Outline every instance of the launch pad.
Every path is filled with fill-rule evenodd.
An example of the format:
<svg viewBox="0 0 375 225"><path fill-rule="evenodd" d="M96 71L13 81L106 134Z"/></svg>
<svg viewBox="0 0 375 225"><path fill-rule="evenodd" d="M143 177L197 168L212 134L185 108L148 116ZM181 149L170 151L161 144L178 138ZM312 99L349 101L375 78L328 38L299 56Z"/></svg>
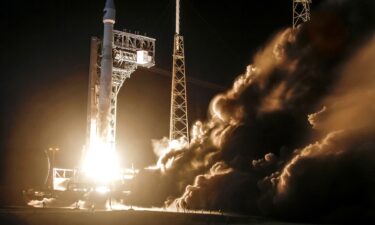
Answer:
<svg viewBox="0 0 375 225"><path fill-rule="evenodd" d="M150 209L134 210L118 210L112 211L98 210L94 211L86 210L62 209L52 208L47 209L27 208L14 208L10 209L0 209L0 224L18 224L41 225L59 224L80 225L84 224L91 225L121 225L125 224L144 225L164 225L168 224L177 225L183 225L187 224L191 225L212 224L259 224L259 222L264 222L264 219L257 217L248 217L229 214L193 212L177 212L159 211Z"/></svg>

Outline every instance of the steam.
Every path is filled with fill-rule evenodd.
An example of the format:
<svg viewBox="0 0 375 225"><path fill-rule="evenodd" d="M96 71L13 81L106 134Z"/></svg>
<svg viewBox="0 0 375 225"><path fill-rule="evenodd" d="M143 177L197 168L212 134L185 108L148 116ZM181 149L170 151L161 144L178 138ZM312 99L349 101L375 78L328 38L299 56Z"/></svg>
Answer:
<svg viewBox="0 0 375 225"><path fill-rule="evenodd" d="M327 1L312 15L312 21L296 30L288 28L275 35L254 57L251 65L247 67L245 73L236 79L231 89L215 97L211 102L208 121L197 121L193 126L190 146L177 149L168 147L167 140L154 141L154 146L160 157L156 168L142 172L136 179L134 204L153 205L164 204L168 207L191 209L218 210L251 214L263 214L287 218L317 220L339 220L345 217L365 216L375 209L375 117L375 19L373 15L375 4L371 0L348 1ZM153 187L152 191L145 187Z"/></svg>

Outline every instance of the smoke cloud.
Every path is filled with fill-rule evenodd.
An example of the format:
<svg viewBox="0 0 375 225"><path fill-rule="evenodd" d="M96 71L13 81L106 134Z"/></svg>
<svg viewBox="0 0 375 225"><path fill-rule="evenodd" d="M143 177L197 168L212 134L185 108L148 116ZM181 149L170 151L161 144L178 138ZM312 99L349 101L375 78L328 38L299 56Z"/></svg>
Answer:
<svg viewBox="0 0 375 225"><path fill-rule="evenodd" d="M375 35L375 2L370 0L352 1L331 0L323 3L312 15L312 20L295 30L288 28L278 33L254 56L252 64L248 66L245 73L236 79L231 89L215 97L211 102L208 121L198 121L193 125L191 145L176 149L169 147L167 138L153 143L160 157L156 167L144 171L136 178L133 203L145 205L165 205L169 207L192 209L218 210L251 214L260 214L287 219L317 221L349 221L354 218L369 219L375 208L375 119Z"/></svg>

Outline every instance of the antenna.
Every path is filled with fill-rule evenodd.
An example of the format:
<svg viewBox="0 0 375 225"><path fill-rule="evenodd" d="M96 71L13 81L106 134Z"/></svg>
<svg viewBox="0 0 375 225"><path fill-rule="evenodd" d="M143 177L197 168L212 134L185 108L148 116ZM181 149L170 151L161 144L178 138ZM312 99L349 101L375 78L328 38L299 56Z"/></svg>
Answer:
<svg viewBox="0 0 375 225"><path fill-rule="evenodd" d="M180 0L176 0L176 25L175 30L176 28L176 34L179 34L180 32Z"/></svg>

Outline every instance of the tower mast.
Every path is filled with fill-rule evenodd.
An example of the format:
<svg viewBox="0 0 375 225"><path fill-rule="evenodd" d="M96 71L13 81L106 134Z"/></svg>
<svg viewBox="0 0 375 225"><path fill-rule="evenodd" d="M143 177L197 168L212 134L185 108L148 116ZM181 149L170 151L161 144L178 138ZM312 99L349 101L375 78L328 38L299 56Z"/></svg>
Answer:
<svg viewBox="0 0 375 225"><path fill-rule="evenodd" d="M189 137L187 104L186 85L185 65L184 46L184 42L183 37L180 33L180 0L176 0L176 26L174 38L173 60L172 79L171 98L170 121L170 128L169 139L170 141L177 140L183 140L189 143Z"/></svg>
<svg viewBox="0 0 375 225"><path fill-rule="evenodd" d="M310 20L310 8L311 0L293 0L293 29L297 28L298 26L299 25Z"/></svg>

